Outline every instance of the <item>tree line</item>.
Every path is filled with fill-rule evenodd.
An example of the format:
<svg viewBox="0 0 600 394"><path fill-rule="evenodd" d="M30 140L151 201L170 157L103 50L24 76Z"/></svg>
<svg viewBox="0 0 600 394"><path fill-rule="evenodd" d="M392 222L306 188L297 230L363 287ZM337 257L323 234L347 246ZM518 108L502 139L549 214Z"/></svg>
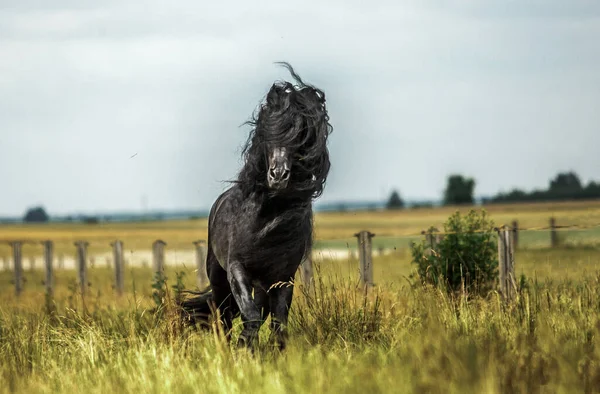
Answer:
<svg viewBox="0 0 600 394"><path fill-rule="evenodd" d="M537 190L533 190L529 192L517 188L505 193L501 192L494 196L482 199L483 204L505 203L518 202L536 202L566 200L591 199L600 198L600 183L592 181L585 186L577 174L571 171L557 174L550 182L547 189ZM446 187L443 196L443 205L471 205L475 203L475 198L474 194L476 183L473 178L469 178L456 174L452 174L447 179ZM400 209L406 206L405 202L398 191L394 190L388 200L386 206L389 209Z"/></svg>
<svg viewBox="0 0 600 394"><path fill-rule="evenodd" d="M591 181L585 186L576 173L571 171L557 174L550 182L547 189L527 191L515 189L505 193L501 192L494 196L487 198L482 198L482 203L487 204L520 202L535 202L565 200L592 199L600 198L600 182ZM473 178L469 178L459 174L453 174L447 177L446 186L443 193L443 205L472 205L476 202L474 194L476 182ZM50 219L43 207L37 206L28 210L23 218L23 222L46 222ZM401 209L406 207L406 203L397 190L393 190L386 203L386 209ZM95 217L86 217L79 219L85 223L93 224L98 223L99 219ZM422 203L411 206L414 208L429 207L433 205L429 203ZM72 221L72 218L67 218L67 221Z"/></svg>

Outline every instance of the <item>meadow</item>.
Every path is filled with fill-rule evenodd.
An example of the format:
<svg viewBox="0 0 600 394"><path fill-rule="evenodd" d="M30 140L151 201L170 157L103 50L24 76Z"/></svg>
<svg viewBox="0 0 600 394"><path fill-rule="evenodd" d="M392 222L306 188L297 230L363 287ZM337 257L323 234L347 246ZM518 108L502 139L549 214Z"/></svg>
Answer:
<svg viewBox="0 0 600 394"><path fill-rule="evenodd" d="M393 212L354 212L315 215L317 248L353 248L357 242L352 234L365 228L377 234L373 245L393 248L391 254L374 257L374 288L366 290L360 285L356 258L316 260L315 285L307 289L298 281L290 318L290 345L281 355L273 351L268 344L268 322L262 327L260 350L255 356L224 343L218 325L205 332L182 326L175 316L173 301L176 272L185 272L182 281L187 289L195 286L194 264L167 266L168 301L160 317L152 313L152 269L135 265L127 267L125 295L117 297L112 287L113 273L106 266L89 267L89 293L84 299L78 293L73 270L56 270L55 311L49 314L44 294L42 270L26 270L24 293L17 299L14 293L11 272L0 271L0 392L178 392L235 393L241 392L298 393L329 392L459 393L542 392L546 393L598 392L600 388L600 351L597 344L600 331L600 233L594 225L600 223L600 202L529 204L485 207L498 226L516 219L523 230L515 258L519 289L514 304L506 305L495 292L482 299L461 294L449 295L442 289L421 285L415 276L408 245L423 230L433 225L439 228L455 208L418 209ZM182 222L35 226L14 225L0 227L0 239L57 240L57 251L74 254L73 239L92 239L91 247L99 247L119 237L129 249L148 248L155 239L164 239L170 249L189 248L192 241L205 238L205 220ZM550 249L547 227L550 215L555 217L559 225L582 227L561 230L562 246ZM34 253L39 246L31 245L24 253ZM5 245L0 255L11 253ZM241 330L238 321L233 338Z"/></svg>

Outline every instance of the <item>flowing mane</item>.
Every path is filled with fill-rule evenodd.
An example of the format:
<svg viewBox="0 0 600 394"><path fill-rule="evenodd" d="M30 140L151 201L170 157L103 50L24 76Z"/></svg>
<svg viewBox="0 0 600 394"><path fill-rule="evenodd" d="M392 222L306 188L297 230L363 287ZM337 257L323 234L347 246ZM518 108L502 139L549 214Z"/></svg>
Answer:
<svg viewBox="0 0 600 394"><path fill-rule="evenodd" d="M246 124L253 126L242 152L245 162L232 186L218 197L211 208L208 221L208 235L206 265L211 287L182 302L182 309L187 321L207 324L209 317L217 307L229 341L232 330L232 320L238 316L242 318L243 328L238 338L238 345L252 348L257 343L259 328L270 315L272 338L280 349L285 347L288 315L292 300L293 286L274 286L293 279L303 259L309 258L313 239L313 218L312 201L323 193L330 166L327 142L332 129L326 107L324 92L304 83L289 64L281 63L289 70L298 85L287 82L276 82L271 86L265 101Z"/></svg>
<svg viewBox="0 0 600 394"><path fill-rule="evenodd" d="M294 85L289 82L275 82L266 96L266 101L253 115L251 120L245 123L253 126L242 153L246 163L238 174L237 182L248 192L266 188L266 170L264 157L267 144L288 148L295 152L291 183L291 189L286 193L311 198L318 198L322 193L330 168L329 153L327 147L327 140L332 131L327 110L324 92L304 82L288 63L278 63L284 65L290 72L298 85Z"/></svg>

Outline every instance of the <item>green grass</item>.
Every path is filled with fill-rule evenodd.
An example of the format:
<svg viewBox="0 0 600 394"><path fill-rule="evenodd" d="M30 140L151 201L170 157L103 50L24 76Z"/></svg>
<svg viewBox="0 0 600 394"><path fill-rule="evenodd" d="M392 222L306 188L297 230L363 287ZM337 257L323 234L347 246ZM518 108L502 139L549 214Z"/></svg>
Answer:
<svg viewBox="0 0 600 394"><path fill-rule="evenodd" d="M152 269L128 266L125 273L125 294L118 298L113 288L113 271L102 266L88 267L89 288L85 299L80 298L75 271L55 269L55 314L47 313L42 270L28 270L27 256L41 252L40 244L24 247L25 284L21 297L15 297L12 272L0 271L0 392L93 392L312 393L316 392L435 393L564 393L597 392L600 387L600 229L561 231L562 248L550 249L548 231L522 232L515 258L519 289L515 304L506 306L495 292L483 299L448 295L439 289L420 286L413 276L408 246L418 233L432 225L442 228L441 223L452 213L453 207L409 211L320 214L316 217L317 248L356 249L354 233L365 228L377 234L373 239L375 287L367 292L359 285L358 261L352 255L346 259L317 261L315 292L297 286L290 316L290 343L284 354L275 353L268 344L268 321L261 330L261 347L254 357L223 342L217 325L209 332L180 327L169 302L162 319L152 313ZM165 239L169 250L191 249L191 242L205 237L206 220L157 223L31 226L0 226L0 239L56 239L56 253L74 254L73 239L91 239L90 253L108 251L110 240L124 239L126 254L149 248L154 239ZM490 215L499 226L518 218L520 227L544 227L552 214L560 224L590 226L600 222L600 203L522 204L489 207ZM167 286L172 296L177 271L185 271L184 287L194 289L196 282L193 261L183 266L166 266ZM395 248L390 255L378 256L378 247ZM11 255L7 245L0 245L0 257ZM234 342L241 329L239 320L235 321Z"/></svg>
<svg viewBox="0 0 600 394"><path fill-rule="evenodd" d="M76 292L68 289L75 272L57 271L57 317L45 314L41 272L30 272L24 294L18 301L13 294L9 273L0 273L0 392L195 392L218 393L257 392L277 393L352 392L422 392L447 393L545 392L552 393L591 392L591 387L600 387L600 354L597 343L600 332L600 251L594 248L526 249L517 252L517 273L528 277L513 307L506 308L495 293L484 299L452 298L435 288L425 288L411 281L410 256L406 250L373 260L376 287L365 294L358 282L358 261L320 261L313 293L296 290L290 324L291 338L287 351L277 355L268 345L268 323L261 329L261 348L255 357L227 346L216 332L200 332L179 327L168 313L162 321L151 314L151 270L137 267L128 271L126 294L119 300L111 289L112 275L106 268L90 269L91 290L84 306ZM185 277L186 288L194 285L193 273ZM169 286L173 284L176 271L168 269ZM233 339L241 331L237 320Z"/></svg>

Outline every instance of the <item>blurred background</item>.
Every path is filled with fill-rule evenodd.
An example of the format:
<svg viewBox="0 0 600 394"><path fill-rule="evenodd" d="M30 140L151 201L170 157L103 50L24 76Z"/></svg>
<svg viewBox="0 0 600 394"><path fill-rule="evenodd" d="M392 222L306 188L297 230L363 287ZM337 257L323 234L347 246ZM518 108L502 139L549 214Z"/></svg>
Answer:
<svg viewBox="0 0 600 394"><path fill-rule="evenodd" d="M87 240L93 263L111 265L111 241L123 240L130 264L150 264L155 240L166 241L167 264L194 264L194 241L206 239L206 214L241 166L241 147L250 129L242 124L249 119L274 81L291 78L275 61L289 61L304 80L324 90L334 131L330 139L332 167L324 195L316 201L316 248L331 257L351 258L358 230L374 231L374 248L384 254L405 249L432 225L442 232L445 220L456 210L484 207L499 226L517 221L520 228L538 231L522 234L520 246L550 247L550 219L572 231L565 241L595 245L600 239L600 155L599 110L600 6L592 2L532 1L514 8L502 1L473 2L424 0L403 2L309 1L301 5L265 1L261 6L241 1L164 3L160 2L4 0L0 9L0 241L0 256L9 270L13 256L9 241L25 240L23 253L41 268L42 240L54 240L59 267L75 267L75 240Z"/></svg>

